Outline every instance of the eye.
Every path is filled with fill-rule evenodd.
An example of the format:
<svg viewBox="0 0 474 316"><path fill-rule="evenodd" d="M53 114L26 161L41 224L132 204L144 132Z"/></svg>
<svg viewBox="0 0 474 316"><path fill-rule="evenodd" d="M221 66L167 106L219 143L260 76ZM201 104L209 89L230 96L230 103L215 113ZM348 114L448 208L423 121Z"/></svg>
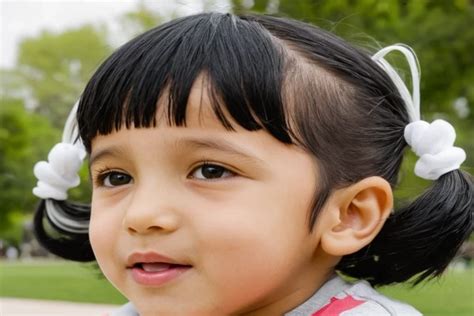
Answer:
<svg viewBox="0 0 474 316"><path fill-rule="evenodd" d="M231 177L235 175L236 174L229 170L224 167L215 164L205 163L195 168L191 174L191 178L206 180L218 179Z"/></svg>
<svg viewBox="0 0 474 316"><path fill-rule="evenodd" d="M100 184L106 187L115 187L124 185L128 184L132 181L132 177L129 175L121 172L113 171L104 174L100 176L99 180Z"/></svg>

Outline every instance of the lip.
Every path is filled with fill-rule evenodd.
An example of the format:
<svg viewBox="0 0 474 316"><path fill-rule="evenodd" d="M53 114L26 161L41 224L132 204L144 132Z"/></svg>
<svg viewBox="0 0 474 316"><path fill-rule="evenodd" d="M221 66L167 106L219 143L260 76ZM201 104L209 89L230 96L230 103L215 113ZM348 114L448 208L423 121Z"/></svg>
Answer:
<svg viewBox="0 0 474 316"><path fill-rule="evenodd" d="M187 265L174 259L160 254L155 252L133 252L127 259L127 268L133 268L134 265L138 263L152 263L157 262L180 265Z"/></svg>
<svg viewBox="0 0 474 316"><path fill-rule="evenodd" d="M135 252L128 257L127 262L127 269L131 274L132 279L139 284L149 286L160 286L170 281L175 279L192 268L192 266L178 261L172 258L153 252ZM155 263L168 264L170 267L157 271L147 271L140 265L144 263Z"/></svg>

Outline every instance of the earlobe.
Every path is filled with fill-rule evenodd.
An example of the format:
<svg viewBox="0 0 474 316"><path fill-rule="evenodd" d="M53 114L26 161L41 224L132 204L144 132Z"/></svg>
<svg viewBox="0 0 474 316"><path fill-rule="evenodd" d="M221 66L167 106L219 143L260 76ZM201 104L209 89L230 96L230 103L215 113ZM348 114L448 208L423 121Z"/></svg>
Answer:
<svg viewBox="0 0 474 316"><path fill-rule="evenodd" d="M342 256L356 252L371 242L382 228L393 207L393 194L389 183L381 177L368 177L350 186L334 192L325 208L321 217L322 223L321 246L326 253L336 256Z"/></svg>

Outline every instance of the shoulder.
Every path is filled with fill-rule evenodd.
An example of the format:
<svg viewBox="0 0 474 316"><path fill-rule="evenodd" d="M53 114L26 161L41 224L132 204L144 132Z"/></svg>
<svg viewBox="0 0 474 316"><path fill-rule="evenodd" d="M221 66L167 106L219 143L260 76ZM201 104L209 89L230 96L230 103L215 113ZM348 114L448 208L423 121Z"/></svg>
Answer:
<svg viewBox="0 0 474 316"><path fill-rule="evenodd" d="M348 288L344 290L346 300L352 300L355 307L339 315L344 316L354 316L361 315L365 316L369 315L392 316L421 316L421 313L411 306L396 300L387 297L379 293L371 287L369 283L365 281L358 281Z"/></svg>

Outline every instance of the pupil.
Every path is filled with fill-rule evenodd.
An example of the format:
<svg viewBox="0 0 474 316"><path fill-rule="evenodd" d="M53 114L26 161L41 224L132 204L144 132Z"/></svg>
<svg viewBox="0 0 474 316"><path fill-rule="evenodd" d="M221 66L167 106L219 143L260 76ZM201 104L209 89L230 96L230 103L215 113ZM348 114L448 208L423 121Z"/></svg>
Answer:
<svg viewBox="0 0 474 316"><path fill-rule="evenodd" d="M120 185L127 184L129 181L129 176L122 174L118 173L114 173L110 175L110 183L113 185Z"/></svg>
<svg viewBox="0 0 474 316"><path fill-rule="evenodd" d="M204 166L203 169L202 173L204 177L209 178L218 178L223 174L224 170L222 167L216 166Z"/></svg>

